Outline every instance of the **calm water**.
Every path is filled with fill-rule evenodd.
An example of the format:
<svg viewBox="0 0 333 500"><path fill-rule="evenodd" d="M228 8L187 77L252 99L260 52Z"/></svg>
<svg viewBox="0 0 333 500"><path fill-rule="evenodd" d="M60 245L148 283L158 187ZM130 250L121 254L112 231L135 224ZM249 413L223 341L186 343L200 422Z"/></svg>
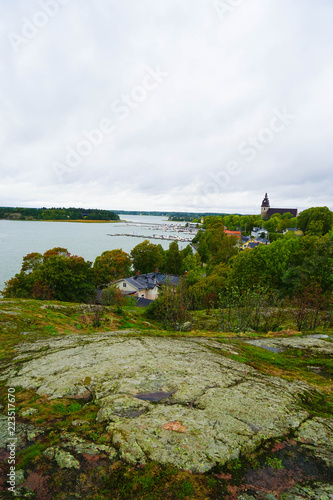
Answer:
<svg viewBox="0 0 333 500"><path fill-rule="evenodd" d="M0 291L4 286L4 282L20 271L23 257L29 253L34 252L43 253L47 250L56 247L66 247L70 253L81 256L93 262L103 251L121 248L128 253L144 239L134 237L108 236L108 234L135 233L146 235L159 234L166 234L162 231L130 226L122 223L80 223L58 222L10 221L0 220ZM121 218L128 221L150 223L165 223L170 224L165 217L126 215L122 214ZM165 248L169 247L170 241L152 240L156 244L160 244ZM181 249L188 243L179 243Z"/></svg>

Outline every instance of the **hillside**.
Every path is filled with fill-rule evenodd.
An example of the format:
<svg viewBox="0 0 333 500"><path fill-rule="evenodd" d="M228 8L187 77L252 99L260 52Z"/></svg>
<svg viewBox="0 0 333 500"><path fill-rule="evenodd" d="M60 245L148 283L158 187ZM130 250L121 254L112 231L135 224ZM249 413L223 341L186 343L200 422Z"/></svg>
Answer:
<svg viewBox="0 0 333 500"><path fill-rule="evenodd" d="M19 498L54 499L77 498L106 499L218 499L254 500L330 499L333 492L333 449L332 336L323 334L304 335L289 329L263 335L250 332L241 335L217 333L210 316L200 312L194 320L191 331L178 333L161 330L158 324L145 318L141 310L127 308L121 309L66 303L17 299L0 301L1 425L0 455L1 465L0 488L2 498L13 498L5 483L10 453L5 447L9 443L7 405L14 394L16 412L15 489Z"/></svg>

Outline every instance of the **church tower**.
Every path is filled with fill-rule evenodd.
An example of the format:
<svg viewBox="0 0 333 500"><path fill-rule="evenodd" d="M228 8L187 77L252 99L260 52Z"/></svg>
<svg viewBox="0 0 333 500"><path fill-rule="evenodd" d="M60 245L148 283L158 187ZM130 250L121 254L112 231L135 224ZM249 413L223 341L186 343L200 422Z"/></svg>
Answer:
<svg viewBox="0 0 333 500"><path fill-rule="evenodd" d="M261 217L264 219L267 213L270 208L270 205L267 193L266 193L261 206Z"/></svg>

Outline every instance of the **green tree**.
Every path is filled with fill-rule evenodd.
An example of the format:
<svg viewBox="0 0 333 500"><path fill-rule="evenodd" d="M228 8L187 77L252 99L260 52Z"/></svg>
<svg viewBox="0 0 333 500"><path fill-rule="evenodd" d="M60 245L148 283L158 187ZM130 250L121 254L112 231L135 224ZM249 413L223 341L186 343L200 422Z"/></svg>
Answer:
<svg viewBox="0 0 333 500"><path fill-rule="evenodd" d="M102 290L101 297L101 303L104 305L109 306L116 305L120 307L120 308L124 306L126 303L126 298L121 292L115 285L110 285Z"/></svg>
<svg viewBox="0 0 333 500"><path fill-rule="evenodd" d="M264 228L268 230L270 232L275 232L281 223L281 216L277 216L280 214L276 214L273 216L268 220L264 221L264 225L263 223Z"/></svg>
<svg viewBox="0 0 333 500"><path fill-rule="evenodd" d="M95 279L95 284L98 286L103 284L107 284L113 281L126 277L130 276L131 272L131 260L129 255L125 252L120 249L111 250L103 252L100 256L96 257L93 268Z"/></svg>
<svg viewBox="0 0 333 500"><path fill-rule="evenodd" d="M90 299L94 292L94 286L93 273L91 267L92 263L85 261L82 257L74 256L54 255L46 259L41 267L40 272L42 282L49 286L53 292L56 300L74 302L85 302Z"/></svg>
<svg viewBox="0 0 333 500"><path fill-rule="evenodd" d="M192 285L198 281L202 278L202 265L200 256L197 252L195 255L189 255L183 259L182 266L182 274L186 274L186 286Z"/></svg>
<svg viewBox="0 0 333 500"><path fill-rule="evenodd" d="M166 253L166 263L165 265L166 273L176 275L180 275L182 271L182 256L177 241L173 241L169 246L169 248L167 252Z"/></svg>
<svg viewBox="0 0 333 500"><path fill-rule="evenodd" d="M193 256L193 250L191 245L189 244L183 249L182 249L180 253L181 253L182 259L185 259L188 255Z"/></svg>
<svg viewBox="0 0 333 500"><path fill-rule="evenodd" d="M201 276L200 280L196 282L189 287L189 294L191 301L191 307L196 310L216 308L219 302L219 295L224 293L228 284L230 268L224 264L220 264L215 267L211 275L205 277Z"/></svg>
<svg viewBox="0 0 333 500"><path fill-rule="evenodd" d="M208 263L210 258L210 253L208 243L206 239L202 239L199 243L198 248L198 252L203 263Z"/></svg>
<svg viewBox="0 0 333 500"><path fill-rule="evenodd" d="M333 212L328 209L328 207L312 207L300 213L298 217L298 227L302 230L304 234L320 235L324 235L328 233L332 228L333 224Z"/></svg>
<svg viewBox="0 0 333 500"><path fill-rule="evenodd" d="M134 270L144 274L150 272L154 272L155 268L159 268L163 265L164 261L164 254L162 253L161 246L150 243L147 239L135 246L131 252L131 254Z"/></svg>

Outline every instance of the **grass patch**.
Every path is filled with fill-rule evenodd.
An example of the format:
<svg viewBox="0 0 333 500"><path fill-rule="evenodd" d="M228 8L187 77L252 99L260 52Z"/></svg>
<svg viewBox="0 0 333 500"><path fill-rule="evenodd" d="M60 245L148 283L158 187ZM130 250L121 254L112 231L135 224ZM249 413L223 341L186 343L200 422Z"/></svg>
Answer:
<svg viewBox="0 0 333 500"><path fill-rule="evenodd" d="M34 462L35 464L37 460L41 458L43 452L48 446L48 445L40 443L36 443L26 448L25 449L20 451L17 455L18 459L18 462L21 468L25 468L32 465Z"/></svg>
<svg viewBox="0 0 333 500"><path fill-rule="evenodd" d="M77 412L81 410L81 406L79 403L75 402L67 406L62 403L57 403L52 405L52 409L55 414L64 415L69 415L69 414Z"/></svg>
<svg viewBox="0 0 333 500"><path fill-rule="evenodd" d="M275 353L265 349L235 340L232 341L238 351L237 355L223 351L221 354L241 363L247 364L265 374L282 377L291 380L300 380L311 385L316 389L320 389L330 396L333 396L333 384L329 377L324 377L308 368L311 366L320 367L329 373L333 373L333 358L320 354L316 355L313 351L304 349L288 349L282 353Z"/></svg>

